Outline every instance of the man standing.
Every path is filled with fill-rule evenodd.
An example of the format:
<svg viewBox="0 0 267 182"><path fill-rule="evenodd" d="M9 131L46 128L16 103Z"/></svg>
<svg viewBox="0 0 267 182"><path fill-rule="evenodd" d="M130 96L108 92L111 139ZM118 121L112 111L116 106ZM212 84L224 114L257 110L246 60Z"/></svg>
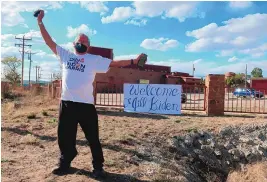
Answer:
<svg viewBox="0 0 267 182"><path fill-rule="evenodd" d="M90 47L90 42L88 37L83 34L79 34L74 43L75 52L73 53L64 49L55 43L47 32L42 20L44 16L44 11L41 9L37 19L41 34L45 42L48 46L58 57L62 65L62 90L59 114L58 135L58 143L61 154L59 160L59 166L51 172L54 174L66 174L69 172L71 161L77 156L76 143L77 125L79 123L91 148L93 168L94 168L93 173L94 177L101 177L105 175L103 168L104 159L101 145L99 140L98 117L96 109L94 105L93 90L93 83L96 72L107 72L109 67L120 67L131 64L137 64L138 60L126 61L115 61L96 55L88 54Z"/></svg>

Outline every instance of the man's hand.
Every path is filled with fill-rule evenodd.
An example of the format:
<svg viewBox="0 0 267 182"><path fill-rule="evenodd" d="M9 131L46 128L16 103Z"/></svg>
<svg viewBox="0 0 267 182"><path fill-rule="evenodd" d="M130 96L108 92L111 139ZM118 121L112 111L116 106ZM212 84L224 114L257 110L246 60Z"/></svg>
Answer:
<svg viewBox="0 0 267 182"><path fill-rule="evenodd" d="M44 16L44 11L42 10L40 10L40 12L37 18L38 22L42 22L42 20Z"/></svg>
<svg viewBox="0 0 267 182"><path fill-rule="evenodd" d="M147 61L147 55L143 53L141 54L137 57L137 58L133 60L133 64L137 65L141 67L143 67Z"/></svg>

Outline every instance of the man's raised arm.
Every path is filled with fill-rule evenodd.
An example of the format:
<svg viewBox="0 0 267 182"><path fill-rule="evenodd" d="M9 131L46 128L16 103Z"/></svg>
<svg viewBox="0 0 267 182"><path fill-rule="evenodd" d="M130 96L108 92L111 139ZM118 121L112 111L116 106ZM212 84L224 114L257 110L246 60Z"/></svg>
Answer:
<svg viewBox="0 0 267 182"><path fill-rule="evenodd" d="M42 10L40 10L40 12L37 18L38 23L40 30L42 36L45 42L54 53L57 54L56 47L56 43L54 42L49 34L46 29L42 21L42 20L44 16L44 11Z"/></svg>

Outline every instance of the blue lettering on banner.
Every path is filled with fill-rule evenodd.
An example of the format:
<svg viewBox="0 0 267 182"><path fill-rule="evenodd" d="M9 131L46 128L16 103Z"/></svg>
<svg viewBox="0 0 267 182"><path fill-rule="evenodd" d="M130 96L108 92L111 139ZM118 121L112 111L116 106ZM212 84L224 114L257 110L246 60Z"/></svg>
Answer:
<svg viewBox="0 0 267 182"><path fill-rule="evenodd" d="M176 114L180 114L181 110L181 86L179 85L173 85L153 84L124 84L124 103L125 111L136 112L148 112L155 113Z"/></svg>

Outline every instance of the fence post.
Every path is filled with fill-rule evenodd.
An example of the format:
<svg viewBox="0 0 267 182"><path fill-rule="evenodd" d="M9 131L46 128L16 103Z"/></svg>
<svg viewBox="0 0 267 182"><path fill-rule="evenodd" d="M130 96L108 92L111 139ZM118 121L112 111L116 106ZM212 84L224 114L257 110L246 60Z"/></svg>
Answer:
<svg viewBox="0 0 267 182"><path fill-rule="evenodd" d="M52 98L55 98L56 94L56 84L54 83L52 83Z"/></svg>
<svg viewBox="0 0 267 182"><path fill-rule="evenodd" d="M215 116L224 115L224 111L225 93L225 77L224 75L212 74L208 74L205 80L206 90L206 101L205 99L206 107L206 114L209 116Z"/></svg>
<svg viewBox="0 0 267 182"><path fill-rule="evenodd" d="M48 82L47 91L48 97L51 97L51 85L53 84L49 83Z"/></svg>
<svg viewBox="0 0 267 182"><path fill-rule="evenodd" d="M94 82L93 85L93 93L94 101L94 105L96 105L96 101L97 97L96 99L97 95L97 82Z"/></svg>

